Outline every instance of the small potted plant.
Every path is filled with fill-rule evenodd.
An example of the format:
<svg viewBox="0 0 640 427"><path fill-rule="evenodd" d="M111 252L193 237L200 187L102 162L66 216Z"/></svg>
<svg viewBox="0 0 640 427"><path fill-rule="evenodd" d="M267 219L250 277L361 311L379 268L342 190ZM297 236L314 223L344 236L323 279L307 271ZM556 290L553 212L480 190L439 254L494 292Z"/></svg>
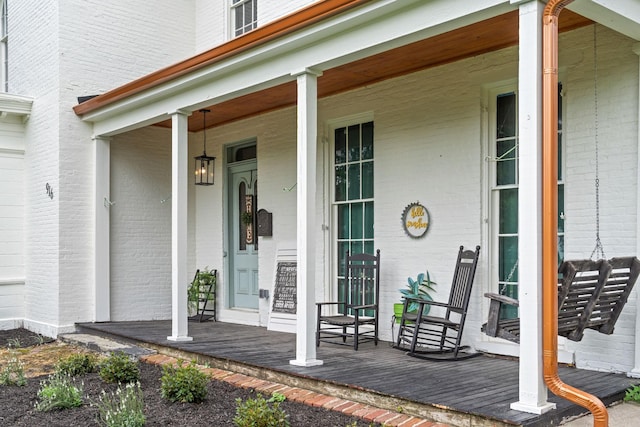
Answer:
<svg viewBox="0 0 640 427"><path fill-rule="evenodd" d="M213 300L213 291L209 289L209 285L215 285L216 275L215 270L211 270L206 267L203 269L198 271L188 288L188 308L190 316L197 314L200 303L206 300Z"/></svg>
<svg viewBox="0 0 640 427"><path fill-rule="evenodd" d="M430 301L434 301L429 292L435 292L433 286L437 284L430 279L429 271L418 274L415 280L411 277L408 277L407 281L408 283L406 288L400 289L400 291L404 298L415 299L421 299ZM403 302L394 304L394 315L397 323L399 323L402 315L404 304ZM414 313L418 310L419 303L415 301L410 301L406 311ZM425 305L423 309L423 314L428 314L431 305Z"/></svg>

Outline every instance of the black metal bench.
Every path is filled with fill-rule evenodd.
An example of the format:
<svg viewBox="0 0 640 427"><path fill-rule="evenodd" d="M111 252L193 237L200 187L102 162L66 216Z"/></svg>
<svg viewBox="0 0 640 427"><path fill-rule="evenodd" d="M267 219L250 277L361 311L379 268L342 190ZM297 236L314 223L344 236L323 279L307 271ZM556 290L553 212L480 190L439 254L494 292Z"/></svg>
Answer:
<svg viewBox="0 0 640 427"><path fill-rule="evenodd" d="M558 299L558 334L574 341L580 341L586 329L592 329L605 334L613 334L615 324L623 309L640 273L640 260L635 257L621 257L608 260L590 260L564 261L559 268ZM518 306L518 301L512 298L492 293L486 293L485 296L491 299L488 321L481 328L489 336L501 338L518 343L520 336L520 319L499 319L502 304Z"/></svg>

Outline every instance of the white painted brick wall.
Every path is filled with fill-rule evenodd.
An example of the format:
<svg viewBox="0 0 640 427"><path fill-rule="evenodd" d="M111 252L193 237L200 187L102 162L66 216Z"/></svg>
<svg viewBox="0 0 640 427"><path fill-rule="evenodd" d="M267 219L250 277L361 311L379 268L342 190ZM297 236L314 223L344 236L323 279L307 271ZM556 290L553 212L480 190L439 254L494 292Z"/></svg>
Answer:
<svg viewBox="0 0 640 427"><path fill-rule="evenodd" d="M230 39L230 29L229 6L230 2L227 0L195 0L195 52L203 52L223 43Z"/></svg>
<svg viewBox="0 0 640 427"><path fill-rule="evenodd" d="M35 173L27 174L26 220L30 224L27 237L27 256L26 315L29 327L54 336L59 328L67 328L77 321L87 321L92 319L93 249L93 150L89 126L81 122L71 110L78 96L101 93L189 56L194 52L195 41L194 18L194 3L164 0L151 3L142 0L105 2L79 0L62 2L26 0L12 3L10 11L10 91L35 97L32 116L27 125L26 161ZM44 187L47 182L54 188L54 200L45 198Z"/></svg>
<svg viewBox="0 0 640 427"><path fill-rule="evenodd" d="M266 24L279 18L292 13L317 1L318 0L289 0L285 2L277 0L258 0L258 25L261 26Z"/></svg>
<svg viewBox="0 0 640 427"><path fill-rule="evenodd" d="M30 172L25 174L25 223L29 225L26 229L25 296L25 326L48 335L55 335L55 327L58 323L59 246L59 121L59 91L58 41L57 37L58 7L56 1L26 1L11 3L9 21L10 34L9 53L9 88L11 92L35 98L31 116L25 127L25 162ZM45 190L47 182L54 191L54 200L48 197Z"/></svg>
<svg viewBox="0 0 640 427"><path fill-rule="evenodd" d="M638 100L638 56L631 50L635 42L600 26L597 30L598 118L597 126L599 151L600 203L600 236L607 257L637 255L637 212ZM561 43L575 43L582 39L584 43L577 53L567 53L567 67L562 78L566 89L567 174L566 191L566 258L588 258L595 246L595 140L596 127L594 115L593 27L588 27L568 34L561 38ZM608 336L589 331L580 343L568 342L567 348L576 351L576 363L578 367L600 370L629 371L634 365L637 286L617 323L614 335ZM562 55L559 66L563 66Z"/></svg>
<svg viewBox="0 0 640 427"><path fill-rule="evenodd" d="M195 31L196 43L195 48L196 52L200 52L205 51L234 38L234 27L233 14L231 10L232 0L195 0ZM258 27L263 26L277 19L292 13L318 0L288 0L284 2L277 0L258 0Z"/></svg>
<svg viewBox="0 0 640 427"><path fill-rule="evenodd" d="M111 143L111 199L115 204L110 208L111 223L111 320L145 320L170 318L171 305L171 131L163 128L147 128L114 137Z"/></svg>

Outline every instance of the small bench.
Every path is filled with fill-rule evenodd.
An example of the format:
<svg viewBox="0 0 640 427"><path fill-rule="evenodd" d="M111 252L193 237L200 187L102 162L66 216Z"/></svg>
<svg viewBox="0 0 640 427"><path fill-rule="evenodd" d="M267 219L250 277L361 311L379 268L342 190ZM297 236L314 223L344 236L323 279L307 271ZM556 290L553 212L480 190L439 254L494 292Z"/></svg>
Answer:
<svg viewBox="0 0 640 427"><path fill-rule="evenodd" d="M635 257L621 257L608 260L584 260L564 261L559 268L558 299L558 335L563 336L573 341L580 341L586 329L592 329L605 334L613 334L615 324L623 309L640 273L640 260ZM486 293L485 297L490 298L491 302L488 320L482 327L482 331L489 336L502 338L519 344L520 332L520 319L499 319L501 304L518 305L518 301L509 297L493 293Z"/></svg>

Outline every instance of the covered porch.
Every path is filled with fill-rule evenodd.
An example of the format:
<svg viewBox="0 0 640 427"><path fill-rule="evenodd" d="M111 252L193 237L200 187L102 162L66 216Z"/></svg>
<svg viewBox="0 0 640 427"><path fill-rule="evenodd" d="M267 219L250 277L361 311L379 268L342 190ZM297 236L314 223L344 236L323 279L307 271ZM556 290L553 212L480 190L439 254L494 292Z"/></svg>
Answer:
<svg viewBox="0 0 640 427"><path fill-rule="evenodd" d="M374 356L370 361L389 365L362 369L362 379L371 379L370 373L400 369L398 387L418 396L460 377L466 381L448 390L452 399L479 403L498 395L505 402L487 405L525 418L508 408L515 403L521 411L542 412L551 409L541 375L540 201L541 19L544 2L527 0L469 2L377 1L338 0L319 2L298 13L180 63L158 71L78 105L74 111L93 126L95 138L95 245L94 322L169 318L151 336L173 348L225 348L238 359L248 338L227 335L224 343L202 345L197 326L187 323L185 286L193 269L211 264L221 269L220 315L228 331L232 322L264 325L271 308L268 300L255 298L255 308L238 307L232 295L230 258L233 254L229 195L230 173L207 192L191 187L189 149L213 132L219 165L229 167L229 148L248 139L256 140L262 206L275 210L274 238L260 239L259 270L260 290L270 291L279 248L295 241L297 269L296 335L286 335L278 360L285 366L267 368L308 375L341 375L338 366L351 366L352 353L314 346L315 303L336 294L338 218L333 213L330 150L332 131L350 123L376 121L376 170L375 245L384 255L384 317L398 297L396 289L426 259L440 277L447 277L448 249L462 243L486 247L473 303L475 315L467 327L469 342L485 352L499 345L478 334L487 310L481 293L496 288L498 280L497 234L489 229L497 211L489 162L496 100L503 94L517 92L520 193L517 222L521 230L518 245L521 316L529 326L519 346L508 350L521 355L520 364L512 361L510 390L485 389L482 395L460 397L481 371L496 371L486 383L505 385L506 369L475 366L465 375L458 363L448 371L438 364L438 382L421 381L422 390L407 386L407 358L396 354ZM605 16L599 1L587 1L564 13L559 25L570 47L590 48L596 31L615 40L638 40L638 17L623 19L622 12L631 9L629 0ZM409 246L397 224L398 207L418 197L430 199L442 227L432 229L428 244ZM130 166L126 161L145 142L155 149L153 160ZM415 171L430 168L430 176L415 182L421 191L403 189ZM571 75L566 84L577 94L585 92L579 72ZM591 71L578 56L568 56L567 68ZM155 189L161 202L143 204L141 195ZM140 166L144 173L128 182L120 177ZM149 232L130 245L134 225ZM142 259L136 248L154 248L155 238L159 249ZM576 237L568 246L577 254L585 250ZM145 185L151 171L167 176ZM136 206L129 219L122 214L128 206ZM623 245L617 241L617 251L637 250ZM163 141L164 156L152 142ZM579 185L572 197L582 202ZM171 286L164 282L164 273L171 274ZM270 359L261 351L251 357ZM152 269L155 281L143 275ZM582 121L574 119L574 134ZM449 293L444 282L439 295ZM446 407L454 403L429 402ZM202 108L212 111L204 118Z"/></svg>
<svg viewBox="0 0 640 427"><path fill-rule="evenodd" d="M291 365L289 361L295 352L295 334L269 331L265 328L220 322L190 322L189 331L194 341L178 342L167 340L166 332L170 327L170 320L162 321L86 323L77 325L80 332L106 336L116 339L131 341L154 349L161 353L198 360L211 366L376 406L396 411L401 407L403 413L456 426L501 426L514 425L537 426L559 425L563 420L587 412L583 408L551 394L549 401L556 404L556 409L540 415L527 413L510 409L510 404L518 398L518 361L513 359L484 356L456 362L432 362L413 358L383 342L378 345L366 344L357 352L333 345L321 345L317 351L325 364L311 368ZM560 376L567 382L596 395L607 405L622 400L626 388L640 382L622 375L588 371L566 366L560 368Z"/></svg>

